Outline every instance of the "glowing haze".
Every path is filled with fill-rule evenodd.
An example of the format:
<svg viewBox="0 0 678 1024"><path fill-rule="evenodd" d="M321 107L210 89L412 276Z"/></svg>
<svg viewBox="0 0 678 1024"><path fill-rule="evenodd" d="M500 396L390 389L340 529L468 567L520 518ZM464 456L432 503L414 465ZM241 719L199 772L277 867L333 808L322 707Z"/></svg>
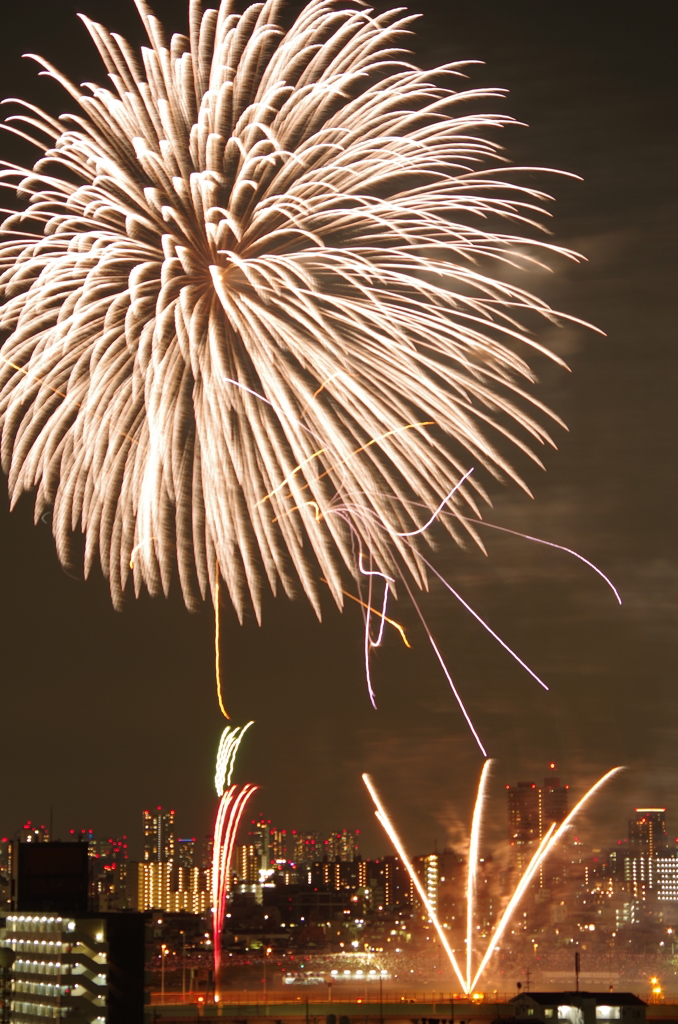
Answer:
<svg viewBox="0 0 678 1024"><path fill-rule="evenodd" d="M74 563L83 531L85 574L99 560L118 606L131 579L136 592L166 593L176 578L190 608L215 591L219 571L240 617L250 605L260 616L263 588L305 593L318 613L324 589L342 606L346 574L377 587L407 572L415 586L426 586L421 529L443 502L474 514L483 491L477 472L452 494L472 465L519 480L495 444L502 434L525 452L548 441L525 355L542 350L531 334L535 314L553 319L549 306L501 276L506 263L526 267L559 248L523 237L541 225L545 193L515 182L492 134L511 118L475 109L498 100L491 90L458 91L464 64L420 71L403 50L412 19L395 10L377 16L355 3L312 0L288 29L281 27L282 2L270 0L237 15L228 0L212 11L190 0L188 34L168 38L144 1L135 0L149 39L140 53L103 27L83 18L104 63L109 84L77 86L36 58L62 84L78 113L56 118L22 101L5 127L33 141L41 153L33 169L4 163L1 184L18 193L19 211L6 217L0 251L0 329L7 334L0 362L0 438L11 498L34 491L36 518L50 510L58 554L64 564ZM476 536L472 523L447 514L442 520L453 537Z"/></svg>

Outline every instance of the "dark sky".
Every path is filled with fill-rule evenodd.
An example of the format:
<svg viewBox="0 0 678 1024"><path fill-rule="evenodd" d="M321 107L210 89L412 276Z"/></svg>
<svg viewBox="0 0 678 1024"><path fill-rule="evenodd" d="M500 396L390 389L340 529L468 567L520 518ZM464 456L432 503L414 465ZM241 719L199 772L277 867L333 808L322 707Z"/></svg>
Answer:
<svg viewBox="0 0 678 1024"><path fill-rule="evenodd" d="M535 499L494 484L487 520L574 547L612 576L625 601L621 610L599 578L566 555L487 531L488 556L457 549L443 536L434 561L449 579L552 688L544 694L444 592L434 587L423 602L429 621L496 765L491 813L501 835L505 820L504 783L539 777L552 758L577 794L615 763L629 766L591 813L585 833L597 844L618 837L634 805L668 805L671 835L678 835L678 709L676 698L676 540L675 155L671 133L675 102L669 23L672 6L660 0L631 5L591 0L416 0L410 8L424 12L415 46L423 65L473 57L486 63L472 72L472 83L509 88L511 96L495 105L531 127L506 130L504 141L516 162L576 171L585 182L547 181L556 196L554 240L583 252L589 262L525 282L556 306L601 327L606 337L574 327L541 335L568 361L573 373L540 364L541 398L567 421L570 433L557 432L558 451L546 452L547 473L525 468ZM130 601L123 614L112 611L104 581L70 579L57 564L48 524L33 525L29 499L10 515L5 498L0 501L0 632L3 656L3 779L0 830L11 834L27 819L46 820L52 806L56 835L73 828L139 837L141 809L152 804L172 805L182 834L206 834L214 817L213 758L222 725L214 699L212 613L188 615L178 599ZM416 643L406 652L392 634L373 661L379 711L369 706L362 667L362 619L352 606L341 617L330 605L319 625L303 600L268 602L263 629L223 611L223 665L227 702L235 723L256 719L241 753L238 778L262 785L255 807L282 827L320 830L342 827L365 829L365 852L384 851L359 775L370 770L414 853L455 839L468 816L481 759L410 609L397 609ZM0 93L42 101L55 114L65 109L62 95L19 55L30 51L46 56L79 81L103 77L77 13L78 9L141 42L132 0L22 0L4 20L0 41ZM183 28L184 0L156 0L155 10L175 28ZM0 143L10 160L20 153L9 137Z"/></svg>

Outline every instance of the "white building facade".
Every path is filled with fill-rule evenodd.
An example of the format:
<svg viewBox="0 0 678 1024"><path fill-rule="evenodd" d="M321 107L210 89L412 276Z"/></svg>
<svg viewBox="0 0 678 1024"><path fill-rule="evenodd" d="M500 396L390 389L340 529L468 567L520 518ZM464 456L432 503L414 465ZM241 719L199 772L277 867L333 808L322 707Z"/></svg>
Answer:
<svg viewBox="0 0 678 1024"><path fill-rule="evenodd" d="M57 1020L72 1017L86 1024L103 1024L107 1021L108 947L106 940L106 923L104 919L65 917L48 914L15 913L7 916L3 943L12 949L16 958L13 966L14 984L11 1019L16 1024L35 1024L39 1021Z"/></svg>

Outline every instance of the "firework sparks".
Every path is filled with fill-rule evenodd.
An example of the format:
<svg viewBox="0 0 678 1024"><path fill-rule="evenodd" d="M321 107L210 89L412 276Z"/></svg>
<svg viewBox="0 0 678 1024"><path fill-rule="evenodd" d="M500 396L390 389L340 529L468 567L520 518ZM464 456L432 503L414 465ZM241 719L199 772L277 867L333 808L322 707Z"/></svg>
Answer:
<svg viewBox="0 0 678 1024"><path fill-rule="evenodd" d="M473 954L473 934L475 918L475 901L477 885L477 875L480 841L480 836L485 800L486 789L492 762L486 759L482 768L472 820L468 859L467 882L467 927L466 950L466 975L468 991L471 987L470 982L472 972Z"/></svg>
<svg viewBox="0 0 678 1024"><path fill-rule="evenodd" d="M495 950L502 935L533 877L581 810L598 791L603 786L623 770L623 766L617 766L605 774L588 790L558 827L552 825L543 838L537 850L509 901L503 914L493 932L490 941L469 989L471 992L475 988L486 966Z"/></svg>
<svg viewBox="0 0 678 1024"><path fill-rule="evenodd" d="M242 815L249 799L258 788L255 784L233 784L232 779L236 757L241 743L247 731L255 723L251 721L240 727L228 726L224 729L220 741L216 760L215 783L217 794L220 798L213 835L212 878L213 945L215 976L217 982L221 958L221 940L227 899L231 884L231 865L233 849Z"/></svg>
<svg viewBox="0 0 678 1024"><path fill-rule="evenodd" d="M218 749L215 773L215 786L218 797L222 797L226 788L231 786L236 757L241 743L247 731L255 722L251 721L245 725L238 727L227 726L223 731Z"/></svg>
<svg viewBox="0 0 678 1024"><path fill-rule="evenodd" d="M584 806L604 785L624 769L618 766L605 774L589 789L559 826L552 824L542 839L514 890L501 917L496 924L476 972L473 975L473 935L478 857L485 795L491 763L488 759L482 768L472 822L467 869L466 899L467 903L466 926L466 976L462 974L446 933L428 896L368 775L363 774L363 780L376 808L375 814L411 878L465 994L470 994L475 990L505 930L536 873Z"/></svg>
<svg viewBox="0 0 678 1024"><path fill-rule="evenodd" d="M21 209L6 216L0 249L0 328L7 334L0 373L0 439L12 502L34 490L37 518L50 509L58 555L68 565L75 560L74 536L85 533L84 574L99 560L118 606L128 585L165 594L177 576L187 605L195 608L222 580L240 617L251 604L259 617L263 589L303 590L320 614L320 574L341 607L347 574L360 583L356 551L368 553L375 573L393 577L397 555L419 587L427 578L411 538L426 543L411 502L476 510L479 480L458 491L467 459L497 475L520 479L493 441L501 433L525 452L549 439L538 418L546 411L530 394L531 370L518 351L543 351L531 335L533 315L554 319L549 306L493 271L507 262L528 267L542 254L576 255L530 237L548 195L513 182L490 134L511 119L491 113L458 113L463 98L493 102L499 94L488 90L454 91L464 64L421 72L398 47L412 20L398 10L376 15L358 3L312 0L288 30L280 28L278 0L235 14L226 0L214 11L190 0L190 34L168 39L144 0L135 0L150 42L138 56L122 38L84 17L110 79L109 87L78 87L37 57L80 110L58 119L23 102L5 127L36 144L41 154L33 169L4 163L0 185L18 192ZM453 537L474 533L461 519L443 518ZM316 516L289 516L289 509L315 507ZM349 511L348 493L361 493L360 507Z"/></svg>
<svg viewBox="0 0 678 1024"><path fill-rule="evenodd" d="M221 938L223 930L226 902L231 883L231 864L233 849L242 814L248 801L258 787L252 784L238 785L234 784L222 795L215 824L213 852L212 875L213 949L215 973L217 979L221 960Z"/></svg>
<svg viewBox="0 0 678 1024"><path fill-rule="evenodd" d="M393 844L428 914L453 969L462 987L466 992L466 983L448 939L418 875L410 861L399 837L386 811L381 802L371 779L367 774L363 774L362 778L375 805L377 818Z"/></svg>

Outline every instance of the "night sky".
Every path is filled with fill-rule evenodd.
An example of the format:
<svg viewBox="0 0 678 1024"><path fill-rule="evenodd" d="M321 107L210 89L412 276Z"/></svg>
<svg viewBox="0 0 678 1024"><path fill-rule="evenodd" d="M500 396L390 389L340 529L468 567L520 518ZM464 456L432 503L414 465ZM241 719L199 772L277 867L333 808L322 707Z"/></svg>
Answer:
<svg viewBox="0 0 678 1024"><path fill-rule="evenodd" d="M678 835L678 702L676 698L677 545L676 538L675 151L671 127L676 104L669 22L674 6L658 0L632 5L586 0L419 0L408 6L424 13L413 45L424 66L470 57L486 62L470 71L472 84L507 87L510 97L492 105L531 126L505 129L503 141L515 162L574 171L585 181L531 178L555 194L554 241L585 254L587 264L565 264L523 282L554 305L601 328L607 337L576 327L543 330L540 338L567 360L571 374L543 360L539 396L568 423L569 433L555 428L558 451L545 451L546 473L522 464L535 498L494 483L487 521L573 547L602 568L617 584L625 603L621 609L598 576L565 554L486 530L488 554L459 550L442 533L434 560L439 569L552 688L545 694L439 586L423 599L426 616L490 753L495 758L491 839L505 835L505 783L540 778L552 759L577 794L616 763L630 768L597 803L581 827L592 843L604 844L623 835L633 806L667 806L670 835ZM180 835L205 835L214 816L213 759L222 725L214 697L212 608L190 616L178 599L129 601L123 614L112 611L105 581L70 578L57 563L48 522L34 526L28 497L12 514L0 493L0 569L3 718L3 778L0 831L12 835L27 818L47 822L51 807L56 837L86 826L101 836L125 833L138 840L143 807L158 804L175 807ZM407 626L414 648L407 652L392 631L373 663L378 712L369 705L362 663L362 620L355 606L340 614L329 604L319 625L304 599L268 601L262 629L251 619L242 628L228 607L221 613L226 701L236 725L255 718L238 762L238 779L261 784L252 806L281 827L317 830L364 828L366 854L386 851L359 776L369 770L414 854L460 840L482 759L412 612L404 601L393 614ZM131 0L21 0L4 19L0 42L0 94L22 96L61 114L67 101L21 53L40 53L78 81L104 79L93 47L75 12L81 11L141 43L141 32ZM155 11L174 29L184 28L185 0L155 0ZM4 158L29 160L29 151L8 137L0 141Z"/></svg>

